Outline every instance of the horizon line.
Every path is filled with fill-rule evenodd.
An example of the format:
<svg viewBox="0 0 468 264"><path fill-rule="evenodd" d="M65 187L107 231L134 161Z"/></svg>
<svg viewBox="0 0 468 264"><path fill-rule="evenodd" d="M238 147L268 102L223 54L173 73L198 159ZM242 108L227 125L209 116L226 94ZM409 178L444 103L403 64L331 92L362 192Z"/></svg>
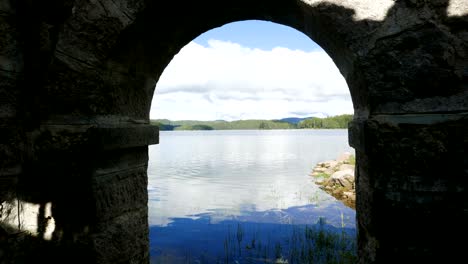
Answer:
<svg viewBox="0 0 468 264"><path fill-rule="evenodd" d="M302 117L297 117L293 116L280 118L267 119L265 118L258 118L238 119L229 120L223 119L212 119L208 120L198 119L179 119L161 118L150 118L150 120L161 120L180 121L224 121L228 122L237 121L256 120L270 120L270 121L286 119L293 118L303 119L314 118L326 118L339 116L344 115L352 115L355 113L344 113L346 114L328 115L325 117L310 116Z"/></svg>

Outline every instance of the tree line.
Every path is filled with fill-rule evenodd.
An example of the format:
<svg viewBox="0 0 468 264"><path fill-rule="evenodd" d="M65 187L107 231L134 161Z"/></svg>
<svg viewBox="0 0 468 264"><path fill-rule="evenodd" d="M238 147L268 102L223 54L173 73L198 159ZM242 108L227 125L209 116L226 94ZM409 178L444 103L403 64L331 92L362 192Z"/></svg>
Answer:
<svg viewBox="0 0 468 264"><path fill-rule="evenodd" d="M348 124L352 119L354 115L344 114L345 115L340 115L323 118L313 117L304 119L296 124L280 120L246 120L226 121L222 120L210 121L200 121L192 120L174 121L163 119L151 120L151 124L157 125L162 131L175 130L226 130L271 129L339 129L348 128Z"/></svg>
<svg viewBox="0 0 468 264"><path fill-rule="evenodd" d="M298 124L298 128L306 128L327 129L344 128L348 128L348 123L353 120L353 115L343 114L345 115L340 115L323 118L320 118L314 117L300 121Z"/></svg>

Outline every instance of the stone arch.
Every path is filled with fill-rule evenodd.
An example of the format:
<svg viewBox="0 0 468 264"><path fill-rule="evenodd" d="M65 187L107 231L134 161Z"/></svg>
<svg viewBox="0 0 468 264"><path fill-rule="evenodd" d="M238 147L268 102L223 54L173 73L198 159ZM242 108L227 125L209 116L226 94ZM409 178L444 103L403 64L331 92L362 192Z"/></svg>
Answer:
<svg viewBox="0 0 468 264"><path fill-rule="evenodd" d="M157 130L148 124L148 114L154 87L163 69L181 47L202 32L229 22L250 19L268 20L293 27L309 36L328 52L348 82L355 109L355 119L349 127L350 143L357 151L357 205L359 257L361 263L385 263L391 261L419 261L462 257L463 247L454 239L467 222L467 118L468 4L461 0L421 1L417 0L343 1L336 0L240 1L167 2L155 1L50 1L46 3L2 0L0 4L0 67L2 103L0 116L1 146L1 201L5 203L17 199L36 204L52 203L53 216L58 226L54 245L66 249L47 256L53 259L76 257L82 263L107 263L146 262L148 257L146 187L147 145L157 143Z"/></svg>
<svg viewBox="0 0 468 264"><path fill-rule="evenodd" d="M144 15L127 29L120 36L114 51L116 56L111 59L117 64L130 65L128 64L138 65L143 68L147 75L152 77L153 82L157 81L165 67L180 49L197 36L209 30L231 22L253 19L273 22L291 27L303 33L316 42L331 56L345 78L354 71L355 51L348 41L358 28L350 28L348 33L344 28L352 18L353 10L332 5L320 4L313 8L305 3L291 1L287 2L273 1L266 3L262 1L254 2L237 1L236 3L228 4L224 3L210 7L212 3L203 6L199 4L190 4L175 17L171 18L155 15L159 13L157 7L150 8L144 12L154 15ZM327 12L344 14L341 20L337 21ZM148 36L152 31L165 33L165 36ZM200 19L200 24L192 22ZM155 50L150 47L161 47ZM213 13L212 8L218 11ZM203 21L201 17L208 18ZM147 29L154 26L154 29ZM360 97L356 96L356 101Z"/></svg>

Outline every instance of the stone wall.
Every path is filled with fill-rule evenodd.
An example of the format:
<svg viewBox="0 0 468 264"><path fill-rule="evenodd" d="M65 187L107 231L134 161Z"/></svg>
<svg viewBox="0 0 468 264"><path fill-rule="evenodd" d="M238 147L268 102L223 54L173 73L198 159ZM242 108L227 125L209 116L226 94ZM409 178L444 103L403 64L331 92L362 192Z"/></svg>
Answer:
<svg viewBox="0 0 468 264"><path fill-rule="evenodd" d="M50 262L64 260L91 263L146 263L148 258L146 184L147 145L158 142L157 130L149 125L149 110L155 85L166 65L183 46L203 32L230 22L248 19L260 19L288 25L306 34L323 47L335 62L348 83L355 107L355 119L349 127L350 143L356 150L357 161L356 178L359 257L361 263L376 263L432 260L436 257L454 258L464 252L454 240L467 223L467 178L468 42L468 2L461 0L400 0L290 0L188 1L184 2L148 0L44 1L0 0L0 198L5 208L17 201L43 208L49 203L55 226L54 245L62 249L41 254ZM2 224L16 227L2 218ZM47 217L37 209L39 218Z"/></svg>

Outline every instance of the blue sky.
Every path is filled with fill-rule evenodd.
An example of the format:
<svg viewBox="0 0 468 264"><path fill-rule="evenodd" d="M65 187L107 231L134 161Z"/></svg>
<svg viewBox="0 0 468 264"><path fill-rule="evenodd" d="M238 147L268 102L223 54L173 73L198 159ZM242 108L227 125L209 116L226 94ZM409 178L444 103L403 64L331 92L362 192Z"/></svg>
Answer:
<svg viewBox="0 0 468 264"><path fill-rule="evenodd" d="M271 50L276 47L285 47L293 50L298 49L306 52L316 50L321 50L321 47L304 34L290 27L271 22L250 20L231 23L215 29L206 32L193 40L195 42L206 47L208 46L208 40L213 39L234 42L246 47L262 49L263 50Z"/></svg>
<svg viewBox="0 0 468 264"><path fill-rule="evenodd" d="M352 104L346 82L328 55L315 43L301 32L289 27L270 22L251 20L231 23L204 33L182 48L166 68L157 83L150 114L151 119L165 118L173 120L204 120L277 119L287 117L299 117L333 115L348 113L352 113Z"/></svg>

